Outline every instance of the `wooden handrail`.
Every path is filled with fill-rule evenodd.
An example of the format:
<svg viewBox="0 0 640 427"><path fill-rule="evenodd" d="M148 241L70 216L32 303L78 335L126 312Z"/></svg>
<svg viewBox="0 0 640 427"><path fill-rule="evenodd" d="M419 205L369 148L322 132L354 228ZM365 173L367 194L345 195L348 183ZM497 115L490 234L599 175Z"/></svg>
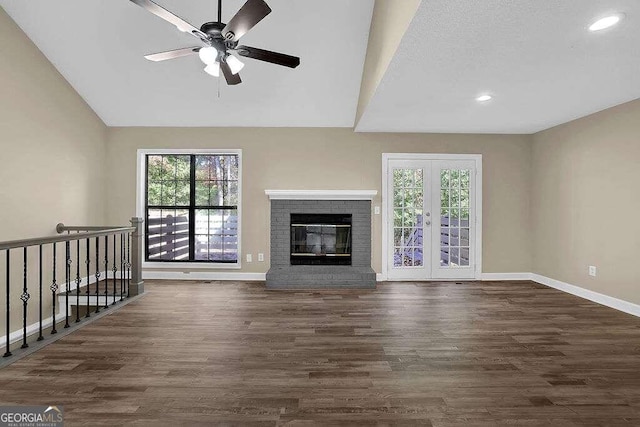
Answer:
<svg viewBox="0 0 640 427"><path fill-rule="evenodd" d="M134 227L120 227L118 228L103 228L93 231L55 236L51 236L19 240L0 242L0 250L7 250L41 245L62 242L73 241L83 239L106 236L108 235L122 233L132 233L137 229Z"/></svg>

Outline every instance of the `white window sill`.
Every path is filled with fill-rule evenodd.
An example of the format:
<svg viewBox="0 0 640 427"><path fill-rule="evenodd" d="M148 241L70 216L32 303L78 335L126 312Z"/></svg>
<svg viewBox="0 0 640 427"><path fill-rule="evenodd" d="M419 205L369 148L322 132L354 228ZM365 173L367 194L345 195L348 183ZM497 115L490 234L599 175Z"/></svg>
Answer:
<svg viewBox="0 0 640 427"><path fill-rule="evenodd" d="M142 262L142 269L156 269L179 270L214 270L212 269L221 270L238 270L242 268L241 263L203 263L183 262L185 263L177 262Z"/></svg>

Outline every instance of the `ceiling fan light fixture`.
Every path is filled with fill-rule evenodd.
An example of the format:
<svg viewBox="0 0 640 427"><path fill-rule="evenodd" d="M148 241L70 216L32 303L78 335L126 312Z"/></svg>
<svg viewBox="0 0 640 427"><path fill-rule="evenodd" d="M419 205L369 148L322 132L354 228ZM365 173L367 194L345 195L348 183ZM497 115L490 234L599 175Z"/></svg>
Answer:
<svg viewBox="0 0 640 427"><path fill-rule="evenodd" d="M226 61L229 66L233 75L237 74L241 71L245 64L242 62L236 57L232 55L228 55L226 58Z"/></svg>
<svg viewBox="0 0 640 427"><path fill-rule="evenodd" d="M223 75L228 85L233 86L243 83L239 73L245 65L237 56L229 55L233 52L240 56L291 68L297 68L300 64L300 58L293 56L267 50L242 45L238 46L240 39L273 11L264 0L244 0L244 4L238 11L226 24L222 22L221 6L222 0L218 0L218 20L214 22L205 22L199 29L158 4L152 0L129 0L133 3L174 26L180 31L190 34L199 40L200 45L146 55L146 59L157 62L194 55L198 55L200 59L205 65L205 72L216 77Z"/></svg>
<svg viewBox="0 0 640 427"><path fill-rule="evenodd" d="M204 64L209 65L216 63L218 60L218 51L214 47L208 46L200 49L198 53L201 60Z"/></svg>
<svg viewBox="0 0 640 427"><path fill-rule="evenodd" d="M622 13L616 13L618 14L613 14L599 19L594 22L589 26L589 31L596 32L610 28L616 25L626 16Z"/></svg>
<svg viewBox="0 0 640 427"><path fill-rule="evenodd" d="M220 64L219 62L215 62L215 63L207 65L204 70L206 73L210 75L215 77L219 77L220 75Z"/></svg>

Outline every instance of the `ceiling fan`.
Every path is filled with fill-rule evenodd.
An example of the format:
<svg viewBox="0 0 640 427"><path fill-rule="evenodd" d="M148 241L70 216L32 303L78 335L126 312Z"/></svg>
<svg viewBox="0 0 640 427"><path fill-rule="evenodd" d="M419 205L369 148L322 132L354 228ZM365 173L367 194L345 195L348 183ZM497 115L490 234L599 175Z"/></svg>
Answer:
<svg viewBox="0 0 640 427"><path fill-rule="evenodd" d="M238 73L245 66L233 53L241 56L292 68L296 68L300 63L300 58L284 54L238 44L240 38L244 35L269 14L273 10L262 0L248 0L227 24L222 23L222 0L218 0L218 18L216 22L206 22L198 29L192 25L150 0L129 0L139 6L170 23L176 26L178 30L189 33L200 40L203 46L197 46L146 55L146 59L156 62L197 54L206 65L205 72L218 78L221 71L229 85L236 85L242 82Z"/></svg>

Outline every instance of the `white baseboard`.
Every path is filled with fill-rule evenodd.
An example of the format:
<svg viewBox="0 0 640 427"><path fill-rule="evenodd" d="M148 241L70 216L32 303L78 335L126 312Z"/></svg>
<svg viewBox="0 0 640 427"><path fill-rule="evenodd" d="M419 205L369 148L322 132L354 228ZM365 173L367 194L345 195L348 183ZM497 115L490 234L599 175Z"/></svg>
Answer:
<svg viewBox="0 0 640 427"><path fill-rule="evenodd" d="M521 272L513 273L484 273L480 276L482 281L525 281L529 280L556 289L588 300L635 316L640 317L640 305L636 304L590 290L533 273ZM377 281L382 281L386 280L382 274L377 274Z"/></svg>
<svg viewBox="0 0 640 427"><path fill-rule="evenodd" d="M10 341L10 345L15 343L23 340L23 329L21 328L20 330L12 332L9 337ZM37 322L27 326L27 335L28 337L35 334L39 332L39 322ZM43 330L51 326L53 322L53 316L43 319ZM4 349L6 346L6 334L0 337L0 348ZM58 322L65 317L56 312L56 321Z"/></svg>
<svg viewBox="0 0 640 427"><path fill-rule="evenodd" d="M511 273L481 273L481 281L496 281L527 280L531 280L531 273L519 272L515 272Z"/></svg>
<svg viewBox="0 0 640 427"><path fill-rule="evenodd" d="M591 301L635 316L640 318L640 305L632 303L590 290L553 279L533 273L530 276L531 280L538 283Z"/></svg>
<svg viewBox="0 0 640 427"><path fill-rule="evenodd" d="M485 281L498 281L521 280L531 280L531 273L483 273L480 280ZM472 281L477 279L431 279L437 281ZM376 279L379 283L387 280L387 278L381 273L376 273Z"/></svg>
<svg viewBox="0 0 640 427"><path fill-rule="evenodd" d="M150 280L197 280L244 281L266 281L266 273L217 272L215 271L192 271L188 272L176 271L147 271L143 270L143 279ZM486 281L531 280L531 273L483 273L481 279ZM387 280L383 273L376 273L376 282L383 282Z"/></svg>
<svg viewBox="0 0 640 427"><path fill-rule="evenodd" d="M73 276L67 287L66 282L58 283L59 287L59 292L63 292L67 290L71 291L76 289L76 284L75 279ZM86 276L81 278L80 289L88 284L92 284L96 283L95 275L91 275L88 281ZM100 274L100 280L104 280L107 277L113 277L113 272L107 272L102 271ZM119 278L119 270L116 274L117 274Z"/></svg>
<svg viewBox="0 0 640 427"><path fill-rule="evenodd" d="M148 280L173 280L222 281L266 281L266 273L252 273L230 272L204 271L193 271L189 272L175 271L147 271L143 270L142 275L143 279Z"/></svg>
<svg viewBox="0 0 640 427"><path fill-rule="evenodd" d="M487 281L530 280L535 282L629 314L640 317L640 305L635 304L577 286L563 282L533 273L483 273L480 280ZM143 271L143 279L176 280L262 281L267 278L265 273L253 273L202 271L186 273L175 271ZM22 328L9 334L11 344L22 340ZM38 332L39 322L27 325L27 335L29 336ZM51 326L54 317L51 316L43 320L43 329ZM377 273L376 280L380 282L386 280L382 273ZM112 272L106 273L102 271L101 276L102 281L105 277L113 277ZM6 339L6 335L0 337L0 348L3 348ZM57 308L56 319L61 319L60 304ZM71 282L68 290L75 290L76 286L75 282ZM81 287L85 286L88 278L82 277ZM95 276L91 276L88 281L91 284L95 283ZM65 291L64 282L60 287L60 291Z"/></svg>
<svg viewBox="0 0 640 427"><path fill-rule="evenodd" d="M58 283L59 288L58 293L58 297L68 289L70 291L76 290L76 282L72 279L67 288L67 282ZM12 344L23 340L23 329L21 324L21 328L10 333L9 337L11 345ZM26 326L27 328L27 335L28 337L39 332L39 321ZM84 287L88 283L93 285L96 281L95 275L91 275L87 281L87 277L81 277L80 288ZM43 330L53 325L53 316L50 316L43 320ZM56 320L63 318L61 306L57 300L56 313ZM4 348L6 343L6 334L0 337L0 348ZM30 313L33 308L32 304L37 304L37 300L34 299L34 294L29 301L31 308ZM43 295L51 293L49 286L43 286ZM17 304L13 303L11 307L18 307L14 309L22 310L22 303ZM106 272L100 272L100 280L104 280L107 276ZM113 273L109 271L109 276L113 277ZM50 314L50 307L45 310Z"/></svg>

